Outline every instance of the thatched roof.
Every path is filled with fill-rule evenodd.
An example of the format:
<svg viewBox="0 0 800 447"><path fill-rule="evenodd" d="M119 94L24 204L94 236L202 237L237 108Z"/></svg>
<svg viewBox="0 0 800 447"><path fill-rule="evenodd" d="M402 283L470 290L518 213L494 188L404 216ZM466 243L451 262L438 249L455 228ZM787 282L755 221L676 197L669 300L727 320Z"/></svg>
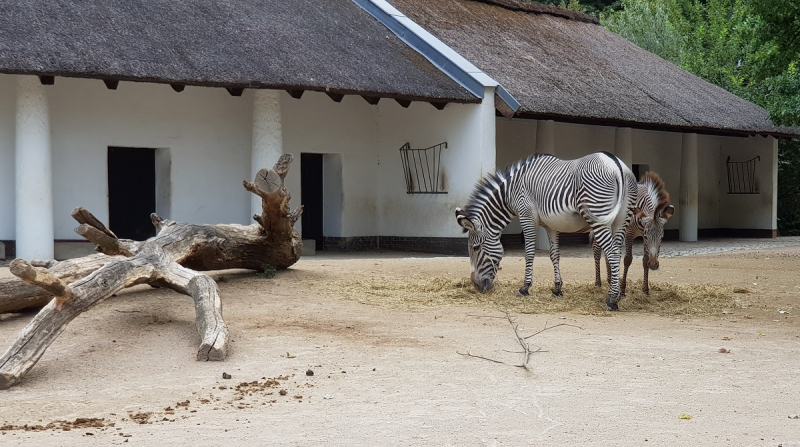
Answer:
<svg viewBox="0 0 800 447"><path fill-rule="evenodd" d="M350 0L130 0L120 1L98 0L0 0L0 73L76 77L239 88L243 87L324 91L441 102L480 102L474 96L405 44L383 25Z"/></svg>
<svg viewBox="0 0 800 447"><path fill-rule="evenodd" d="M593 124L626 126L640 128L727 134L771 134L777 136L800 136L800 129L775 127L768 120L765 110L691 74L605 29L588 16L547 6L516 0L389 0L397 9L426 29L505 87L522 104L516 116Z"/></svg>

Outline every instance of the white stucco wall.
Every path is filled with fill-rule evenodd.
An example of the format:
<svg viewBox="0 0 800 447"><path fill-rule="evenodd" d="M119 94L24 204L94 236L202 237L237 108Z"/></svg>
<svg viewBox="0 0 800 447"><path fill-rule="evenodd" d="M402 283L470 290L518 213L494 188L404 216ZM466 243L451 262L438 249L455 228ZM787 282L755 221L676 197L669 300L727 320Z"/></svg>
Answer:
<svg viewBox="0 0 800 447"><path fill-rule="evenodd" d="M0 240L12 240L15 236L15 186L15 175L14 171L15 161L15 115L16 100L15 77L7 75L0 75Z"/></svg>
<svg viewBox="0 0 800 447"><path fill-rule="evenodd" d="M772 137L763 137L758 136L746 138L724 138L719 150L720 172L719 196L720 200L719 214L720 228L777 229L777 210L776 203L777 197L772 193L777 184L777 140ZM729 155L732 161L745 161L757 156L762 157L756 163L756 182L759 193L750 195L728 194L727 173L725 166L725 161Z"/></svg>
<svg viewBox="0 0 800 447"><path fill-rule="evenodd" d="M56 84L47 88L50 101L53 166L55 239L79 239L72 229L77 225L69 215L73 208L80 205L88 209L104 222L108 222L107 183L107 150L109 146L143 147L169 150L171 205L157 204L159 211L169 210L169 219L202 223L249 223L249 196L243 192L240 181L249 177L252 111L252 100L245 97L232 97L223 89L188 87L179 94L166 85L121 82L116 90L108 90L101 81L64 78L56 78ZM165 197L164 188L159 188L159 198Z"/></svg>
<svg viewBox="0 0 800 447"><path fill-rule="evenodd" d="M285 182L292 196L291 205L293 209L300 204L301 192L301 173L300 153L341 154L341 191L324 190L324 195L336 194L341 196L342 210L340 224L323 221L324 235L337 237L350 236L375 236L377 228L377 198L374 190L377 161L377 107L371 105L358 96L346 95L340 103L333 102L326 94L306 91L300 100L295 99L283 92L281 98L281 108L283 115L283 147L285 153L292 153L295 157L292 169ZM338 225L342 234L328 234L325 230L335 232ZM329 188L336 183L329 177L326 182ZM301 232L302 220L298 220L296 227Z"/></svg>
<svg viewBox="0 0 800 447"><path fill-rule="evenodd" d="M379 103L379 144L380 152L376 186L380 192L379 210L380 220L380 235L391 236L448 237L464 237L460 227L456 224L454 212L456 207L464 207L476 184L483 175L494 172L496 168L495 153L495 137L493 93L487 93L483 104L449 104L441 111L426 103L412 103L408 109L404 109L393 101L383 100ZM407 141L412 148L427 148L443 142L448 142L448 148L443 151L441 159L441 173L447 194L406 194L406 187L399 150Z"/></svg>

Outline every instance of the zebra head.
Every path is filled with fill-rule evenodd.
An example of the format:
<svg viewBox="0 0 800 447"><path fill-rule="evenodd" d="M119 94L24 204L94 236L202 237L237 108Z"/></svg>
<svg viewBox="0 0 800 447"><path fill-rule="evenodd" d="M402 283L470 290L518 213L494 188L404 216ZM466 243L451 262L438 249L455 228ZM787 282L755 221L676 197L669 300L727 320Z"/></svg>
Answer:
<svg viewBox="0 0 800 447"><path fill-rule="evenodd" d="M471 267L471 280L478 291L483 292L491 290L503 255L503 249L498 235L486 230L478 219L470 219L460 208L456 208L455 214L458 224L462 227L464 232L468 232L468 245Z"/></svg>
<svg viewBox="0 0 800 447"><path fill-rule="evenodd" d="M658 257L664 233L664 226L667 221L675 212L674 206L668 204L668 206L657 209L650 216L639 208L635 208L635 218L641 223L644 243L648 254L648 260L647 265L650 270L657 270L659 267Z"/></svg>

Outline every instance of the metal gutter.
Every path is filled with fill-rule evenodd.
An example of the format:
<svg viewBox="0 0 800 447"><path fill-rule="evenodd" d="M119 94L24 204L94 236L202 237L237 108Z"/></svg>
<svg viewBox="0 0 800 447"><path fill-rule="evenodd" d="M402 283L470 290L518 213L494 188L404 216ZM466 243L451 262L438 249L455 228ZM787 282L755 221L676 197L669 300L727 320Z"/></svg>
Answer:
<svg viewBox="0 0 800 447"><path fill-rule="evenodd" d="M426 30L404 15L385 0L351 0L386 26L405 43L425 57L438 68L477 97L484 98L485 87L495 87L495 107L506 117L511 117L520 107L520 103L500 84Z"/></svg>

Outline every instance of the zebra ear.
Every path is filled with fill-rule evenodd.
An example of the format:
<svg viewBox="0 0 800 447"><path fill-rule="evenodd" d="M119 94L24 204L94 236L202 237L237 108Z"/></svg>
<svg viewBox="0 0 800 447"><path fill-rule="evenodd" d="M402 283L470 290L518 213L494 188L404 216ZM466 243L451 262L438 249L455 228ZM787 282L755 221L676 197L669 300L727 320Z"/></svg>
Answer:
<svg viewBox="0 0 800 447"><path fill-rule="evenodd" d="M674 215L675 211L674 205L670 205L666 207L662 213L662 214L665 219L669 219L670 217Z"/></svg>
<svg viewBox="0 0 800 447"><path fill-rule="evenodd" d="M470 219L464 215L462 210L460 208L456 208L455 212L457 221L460 226L464 229L464 232L471 231L475 231L475 227Z"/></svg>

